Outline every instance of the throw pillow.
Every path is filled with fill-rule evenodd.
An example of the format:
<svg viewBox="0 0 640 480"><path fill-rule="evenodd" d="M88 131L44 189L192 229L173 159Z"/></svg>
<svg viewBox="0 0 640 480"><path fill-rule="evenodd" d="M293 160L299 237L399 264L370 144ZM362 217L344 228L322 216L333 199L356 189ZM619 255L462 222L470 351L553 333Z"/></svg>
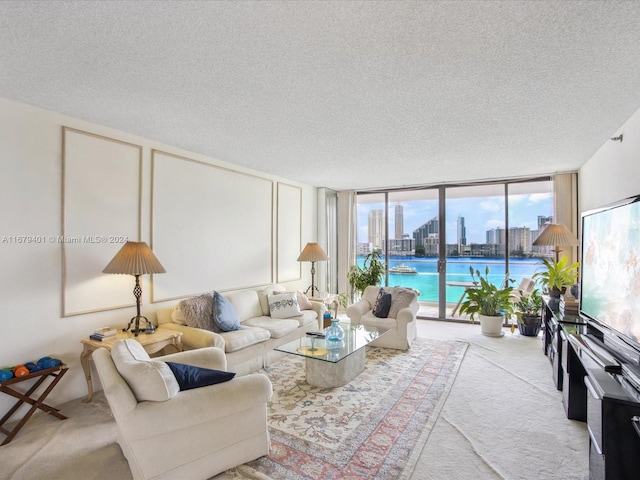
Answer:
<svg viewBox="0 0 640 480"><path fill-rule="evenodd" d="M391 307L392 302L392 298L391 294L387 293L383 288L380 288L374 307L373 312L376 317L383 318L387 318Z"/></svg>
<svg viewBox="0 0 640 480"><path fill-rule="evenodd" d="M215 291L213 293L213 319L218 328L224 332L240 330L241 328L235 308L231 302L222 295Z"/></svg>
<svg viewBox="0 0 640 480"><path fill-rule="evenodd" d="M296 292L287 293L275 295L268 295L268 299L270 314L272 318L288 318L301 315Z"/></svg>
<svg viewBox="0 0 640 480"><path fill-rule="evenodd" d="M207 293L202 295L184 300L182 300L179 304L180 309L183 313L186 325L190 327L199 328L219 333L220 329L216 325L213 320L213 301L212 294Z"/></svg>
<svg viewBox="0 0 640 480"><path fill-rule="evenodd" d="M313 307L309 299L304 293L300 291L296 291L297 299L300 310L312 310ZM273 295L285 294L290 292L284 291L273 291Z"/></svg>
<svg viewBox="0 0 640 480"><path fill-rule="evenodd" d="M397 318L397 315L401 309L408 307L417 297L416 293L413 289L402 288L396 287L393 292L392 299L392 304L388 314L389 317L393 318Z"/></svg>
<svg viewBox="0 0 640 480"><path fill-rule="evenodd" d="M180 391L203 387L228 381L235 377L235 373L231 372L210 369L189 365L172 362L165 362L169 367L173 373L179 385Z"/></svg>
<svg viewBox="0 0 640 480"><path fill-rule="evenodd" d="M117 370L129 386L138 401L165 401L175 396L179 391L179 385L170 368L163 362L150 359L148 354L140 343L132 339L123 339L115 341L111 348L111 356Z"/></svg>
<svg viewBox="0 0 640 480"><path fill-rule="evenodd" d="M312 310L313 308L311 302L308 298L303 292L299 291L297 291L297 298L300 309L301 310Z"/></svg>

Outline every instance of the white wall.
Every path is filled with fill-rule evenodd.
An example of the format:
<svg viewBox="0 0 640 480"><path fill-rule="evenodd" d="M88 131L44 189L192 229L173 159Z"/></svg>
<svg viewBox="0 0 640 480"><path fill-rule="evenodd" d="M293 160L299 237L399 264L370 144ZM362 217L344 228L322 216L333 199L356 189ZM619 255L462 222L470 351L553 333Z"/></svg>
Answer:
<svg viewBox="0 0 640 480"><path fill-rule="evenodd" d="M67 317L61 316L62 280L62 246L58 243L15 243L15 238L22 236L61 236L62 125L143 146L142 225L142 240L150 242L151 148L262 177L274 182L281 181L302 188L302 245L316 240L316 209L317 197L315 188L264 174L136 136L4 99L0 100L0 292L2 317L0 325L0 368L35 360L46 355L61 358L69 367L69 371L51 395L48 403L55 405L86 395L86 384L80 364L81 339L88 336L96 327L104 325L124 327L135 313L135 307ZM154 310L176 302L150 304L149 276L143 279L143 314L154 321ZM305 289L311 282L309 265L302 264L302 279L284 285L291 289ZM241 238L228 231L226 236L234 242L245 242L248 251L256 238ZM14 402L3 394L0 398L0 415ZM213 288L224 290L225 286L218 282ZM273 251L273 266L277 258ZM244 213L238 210L237 214L240 218Z"/></svg>
<svg viewBox="0 0 640 480"><path fill-rule="evenodd" d="M579 171L578 177L579 207L581 212L601 207L619 200L632 196L640 194L640 108L627 122L618 129L615 135L623 134L623 142L607 140L591 159L587 161Z"/></svg>

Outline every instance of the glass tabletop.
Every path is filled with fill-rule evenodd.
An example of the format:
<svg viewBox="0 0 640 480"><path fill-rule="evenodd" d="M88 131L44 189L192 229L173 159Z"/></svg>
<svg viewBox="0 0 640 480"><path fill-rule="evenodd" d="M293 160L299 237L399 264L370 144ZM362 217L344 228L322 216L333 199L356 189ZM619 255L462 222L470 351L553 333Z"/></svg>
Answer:
<svg viewBox="0 0 640 480"><path fill-rule="evenodd" d="M369 344L373 341L389 331L389 329L378 327L365 326L361 325L353 326L348 323L339 323L345 332L343 341L337 345L326 341L326 339L308 334L295 340L275 348L278 351L329 362L336 363Z"/></svg>

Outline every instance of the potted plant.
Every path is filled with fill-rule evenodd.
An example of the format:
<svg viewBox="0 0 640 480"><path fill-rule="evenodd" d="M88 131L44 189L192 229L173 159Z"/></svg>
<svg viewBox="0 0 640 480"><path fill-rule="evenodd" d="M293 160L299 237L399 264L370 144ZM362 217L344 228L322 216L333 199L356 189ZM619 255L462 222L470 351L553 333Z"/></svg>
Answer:
<svg viewBox="0 0 640 480"><path fill-rule="evenodd" d="M542 309L542 297L538 289L534 289L528 296L521 293L520 297L515 301L514 305L516 312L518 327L520 334L527 336L537 336L540 330L542 321L541 315Z"/></svg>
<svg viewBox="0 0 640 480"><path fill-rule="evenodd" d="M558 260L548 259L543 259L544 270L534 273L532 279L536 281L550 297L558 299L561 295L565 293L567 287L574 285L578 277L579 261L569 265L567 257L562 257Z"/></svg>
<svg viewBox="0 0 640 480"><path fill-rule="evenodd" d="M385 272L385 266L381 259L380 254L376 249L366 256L362 268L358 265L352 265L348 273L348 281L352 289L353 293L359 293L361 296L368 285L378 285L381 281L382 277Z"/></svg>
<svg viewBox="0 0 640 480"><path fill-rule="evenodd" d="M474 286L467 288L466 299L460 306L460 312L469 314L473 324L476 314L480 321L481 331L484 335L491 336L503 336L502 328L506 314L513 314L513 305L511 295L513 288L506 283L504 287L498 287L488 281L489 269L490 268L486 267L484 276L477 270L470 266L470 272Z"/></svg>

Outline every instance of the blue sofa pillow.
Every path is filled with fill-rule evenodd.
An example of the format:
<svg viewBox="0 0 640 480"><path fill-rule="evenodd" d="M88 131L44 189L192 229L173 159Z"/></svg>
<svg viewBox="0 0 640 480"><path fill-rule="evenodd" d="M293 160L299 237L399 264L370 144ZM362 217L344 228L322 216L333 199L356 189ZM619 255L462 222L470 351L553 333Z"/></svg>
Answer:
<svg viewBox="0 0 640 480"><path fill-rule="evenodd" d="M231 302L222 295L215 291L213 293L213 319L218 328L225 332L229 331L240 330L241 328L235 308Z"/></svg>
<svg viewBox="0 0 640 480"><path fill-rule="evenodd" d="M175 376L181 391L207 386L224 382L231 380L235 376L235 372L230 372L210 369L172 362L165 362L169 367Z"/></svg>

